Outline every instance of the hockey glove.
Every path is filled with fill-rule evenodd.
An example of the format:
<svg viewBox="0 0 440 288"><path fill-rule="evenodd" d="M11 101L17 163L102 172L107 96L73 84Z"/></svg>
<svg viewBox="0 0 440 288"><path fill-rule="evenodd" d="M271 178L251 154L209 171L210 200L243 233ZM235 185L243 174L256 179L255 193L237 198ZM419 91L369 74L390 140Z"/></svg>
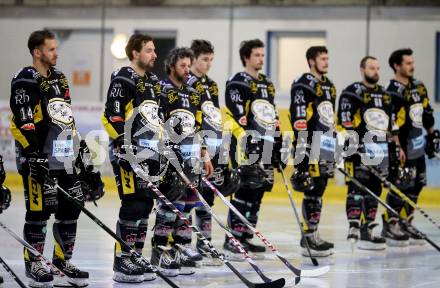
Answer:
<svg viewBox="0 0 440 288"><path fill-rule="evenodd" d="M290 180L291 180L292 187L297 191L300 192L306 192L310 191L314 189L314 182L308 171L300 171L296 170L293 174Z"/></svg>
<svg viewBox="0 0 440 288"><path fill-rule="evenodd" d="M434 130L433 133L429 133L426 137L426 144L425 151L429 159L430 159L434 158L436 153L439 153L440 147L440 134L439 130Z"/></svg>
<svg viewBox="0 0 440 288"><path fill-rule="evenodd" d="M10 206L11 198L11 193L9 189L6 186L2 185L0 187L0 213L2 213L4 209L5 210Z"/></svg>
<svg viewBox="0 0 440 288"><path fill-rule="evenodd" d="M283 148L282 137L277 137L276 136L275 141L273 148L272 159L272 166L276 168L278 172L281 172L280 168L281 169L285 169L287 165L288 157L285 152Z"/></svg>
<svg viewBox="0 0 440 288"><path fill-rule="evenodd" d="M115 144L116 152L115 154L118 160L118 165L126 171L130 171L132 170L131 166L130 161L135 161L136 159L136 154L137 150L136 146L128 144L125 144L124 141L123 136L122 136L115 140Z"/></svg>
<svg viewBox="0 0 440 288"><path fill-rule="evenodd" d="M4 183L6 177L6 173L4 169L3 160L1 155L0 157L0 185Z"/></svg>
<svg viewBox="0 0 440 288"><path fill-rule="evenodd" d="M105 186L101 178L101 175L99 171L95 172L87 172L82 175L80 173L80 178L81 180L83 192L85 199L85 201L94 201L98 200L103 197L105 193L104 186Z"/></svg>

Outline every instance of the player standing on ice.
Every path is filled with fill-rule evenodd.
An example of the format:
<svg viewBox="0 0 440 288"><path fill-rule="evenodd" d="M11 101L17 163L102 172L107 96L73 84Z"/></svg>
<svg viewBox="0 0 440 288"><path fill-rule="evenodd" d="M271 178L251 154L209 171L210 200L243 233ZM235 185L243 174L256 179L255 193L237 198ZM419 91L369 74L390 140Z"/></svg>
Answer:
<svg viewBox="0 0 440 288"><path fill-rule="evenodd" d="M342 91L339 101L337 124L338 130L343 133L346 131L355 132L361 145L359 150L365 157L357 153L345 159L345 168L348 173L363 184L368 186L379 198L382 191L382 182L368 171L365 165L373 165L373 163L368 163L368 159L380 161L373 166L383 175L387 177L391 158L399 161L399 154L402 160L404 156L400 146L394 142L390 142L391 134L398 144L397 127L393 126L391 97L382 86L378 85L380 68L378 60L371 56L365 56L360 63L360 69L363 81L353 83ZM352 181L347 181L348 189L346 204L346 211L349 224L348 240L354 243L359 240L358 249L375 250L385 249L385 238L373 234L373 228L378 225L374 223L379 202L369 194L359 189ZM397 153L397 157L389 158L389 152L393 157ZM350 139L354 145L356 140ZM374 135L376 139L372 140Z"/></svg>
<svg viewBox="0 0 440 288"><path fill-rule="evenodd" d="M121 238L138 252L142 253L148 228L148 219L154 205L153 194L147 187L148 182L136 176L129 162L138 160L127 156L137 154L137 159L142 158L142 164L147 165L151 175L157 175L160 168L159 165L158 140L161 124L158 112L159 106L160 84L156 75L150 71L153 67L157 57L153 40L149 35L135 34L130 37L125 49L130 62L130 66L125 66L113 72L107 96L102 122L110 137L110 158L114 173L121 203L116 229L117 233ZM157 276L138 258L132 257L129 252L122 248L119 242L116 242L113 268L115 281L128 283L154 280Z"/></svg>
<svg viewBox="0 0 440 288"><path fill-rule="evenodd" d="M225 121L232 132L230 155L233 167L241 169L241 185L231 202L238 211L247 218L252 225L256 226L258 221L258 215L263 196L266 191L271 191L273 184L274 167L278 167L280 162L279 149L271 149L279 144L281 140L279 133L279 122L274 102L275 92L274 86L270 79L263 74L259 73L264 63L264 43L258 39L242 41L239 52L241 61L245 69L231 77L226 84L225 98L227 110L227 117ZM262 257L266 247L252 243L253 233L233 212L229 210L228 223L232 230L234 237L238 239L247 251L255 253L255 258ZM225 255L229 260L244 261L243 256L229 241L225 236L224 251ZM269 146L270 149L262 149Z"/></svg>
<svg viewBox="0 0 440 288"><path fill-rule="evenodd" d="M194 53L194 60L191 67L190 76L187 81L187 84L197 91L201 97L202 122L201 129L205 133L204 142L213 158L212 161L214 168L213 176L208 180L224 193L232 195L238 187L239 183L239 176L235 173L229 171L226 160L222 159L220 154L222 145L222 116L219 108L218 89L217 83L207 75L211 67L214 56L214 48L208 40L192 40L191 49ZM203 206L195 208L196 225L199 227L204 237L211 241L211 230L212 224L211 213ZM197 243L197 250L204 258L203 263L207 265L221 265L221 262L212 258L208 248L198 238ZM211 207L214 203L214 193L202 183L201 190L203 197Z"/></svg>
<svg viewBox="0 0 440 288"><path fill-rule="evenodd" d="M440 134L438 130L434 130L434 121L433 110L430 105L426 87L420 80L414 79L414 59L412 49L400 49L393 52L389 58L389 64L394 72L394 79L391 79L386 88L391 97L395 116L395 121L399 129L399 139L407 159L395 169L399 171L391 181L396 184L412 201L416 202L422 189L426 184L426 171L425 152L431 159L438 150ZM382 235L386 238L388 246L406 246L410 244L424 244L423 236L418 233L409 225L401 226L397 218L385 211L383 218L383 228ZM387 198L387 203L394 209L402 214L410 225L414 219L414 208L406 203L397 195L391 192ZM423 129L428 133L425 140ZM406 175L405 178L398 175Z"/></svg>
<svg viewBox="0 0 440 288"><path fill-rule="evenodd" d="M81 141L78 158L74 157L78 149L78 136L72 112L68 81L63 73L55 68L58 56L58 45L53 33L47 30L32 32L28 41L28 47L33 59L33 64L22 69L12 78L10 105L12 111L11 130L16 141L17 161L17 168L22 177L25 192L26 210L24 233L25 240L41 253L43 253L46 235L47 221L52 213L55 213L55 221L53 225L54 242L53 263L81 288L87 286L89 274L77 268L70 262L76 238L77 222L80 212L74 205L51 185L55 181L73 197L78 201L84 203L84 196L79 178L74 166L80 161L93 181L89 184L96 189L101 182L99 173L93 172L92 162L82 163L82 159L88 158L84 153L88 149L84 141ZM24 255L26 275L30 280L30 287L52 287L54 278L43 263L25 248ZM56 277L54 285L69 285L64 278ZM95 200L101 197L103 193L102 189L90 198Z"/></svg>
<svg viewBox="0 0 440 288"><path fill-rule="evenodd" d="M334 155L336 142L334 136L334 110L336 94L335 86L326 76L328 69L328 52L325 46L311 46L306 53L306 58L310 69L310 73L305 73L293 82L291 90L290 120L295 135L294 146L296 151L294 164L295 170L291 180L294 189L305 193L302 206L303 222L305 236L301 240L300 244L302 248L306 248L306 240L313 256L330 256L333 252L334 244L323 240L318 233L318 225L320 220L322 205L322 199L329 178L334 176ZM321 133L321 137L316 140L313 135ZM303 256L309 256L307 250L303 249ZM316 146L319 149L311 149Z"/></svg>
<svg viewBox="0 0 440 288"><path fill-rule="evenodd" d="M162 89L160 106L161 116L166 125L172 148L181 162L182 167L168 167L165 177L159 188L172 203L188 218L193 208L201 205L197 197L182 181L178 175L172 172L175 169L181 169L197 185L202 168L199 163L202 156L203 164L207 177L212 177L213 167L208 155L206 148L202 146L202 141L196 133L200 127L202 119L201 102L201 97L199 93L186 84L194 56L193 52L188 48L175 48L169 52L165 62L165 66L168 77L160 82ZM201 256L191 249L191 239L192 233L191 228L165 205L159 202L152 242L153 248L151 263L157 266L168 276L189 275L195 272L194 268L200 265Z"/></svg>

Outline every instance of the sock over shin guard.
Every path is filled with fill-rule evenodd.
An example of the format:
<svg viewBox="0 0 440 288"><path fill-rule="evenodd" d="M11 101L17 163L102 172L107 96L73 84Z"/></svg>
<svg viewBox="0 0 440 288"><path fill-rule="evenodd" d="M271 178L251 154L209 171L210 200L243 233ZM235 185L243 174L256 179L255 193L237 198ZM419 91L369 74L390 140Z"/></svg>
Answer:
<svg viewBox="0 0 440 288"><path fill-rule="evenodd" d="M43 254L44 250L46 233L47 229L47 221L26 221L24 225L23 234L26 241L36 249L39 253ZM25 248L24 249L24 257L26 261L33 260L37 260L34 255Z"/></svg>
<svg viewBox="0 0 440 288"><path fill-rule="evenodd" d="M54 241L55 239L54 248L54 258L58 258L62 260L68 260L72 257L72 253L74 249L74 246L76 238L77 224L77 220L55 220L53 227Z"/></svg>

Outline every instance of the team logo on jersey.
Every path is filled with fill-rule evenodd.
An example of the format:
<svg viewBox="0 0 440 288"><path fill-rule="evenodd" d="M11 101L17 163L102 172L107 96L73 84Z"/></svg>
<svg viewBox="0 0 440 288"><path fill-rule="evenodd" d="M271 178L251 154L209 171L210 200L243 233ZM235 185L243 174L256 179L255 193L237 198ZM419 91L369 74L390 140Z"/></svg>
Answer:
<svg viewBox="0 0 440 288"><path fill-rule="evenodd" d="M331 127L334 125L334 113L333 104L329 101L323 101L318 105L317 109L319 117L319 121L326 126Z"/></svg>
<svg viewBox="0 0 440 288"><path fill-rule="evenodd" d="M71 105L62 100L59 99L59 98L55 98L50 100L48 105L47 108L48 113L52 120L54 122L58 124L67 125L71 125L73 122L73 115L71 107Z"/></svg>
<svg viewBox="0 0 440 288"><path fill-rule="evenodd" d="M174 127L175 127L177 126L181 128L182 133L180 134L186 135L194 133L195 129L195 119L194 115L190 112L186 110L182 109L176 109L170 113L170 120L173 122L169 123Z"/></svg>
<svg viewBox="0 0 440 288"><path fill-rule="evenodd" d="M364 113L364 120L366 124L368 130L372 130L387 131L389 126L389 120L390 122L389 116L384 112L386 111L376 108L369 108L371 109L367 109Z"/></svg>
<svg viewBox="0 0 440 288"><path fill-rule="evenodd" d="M266 129L272 128L274 125L276 121L276 114L274 106L268 101L267 100L257 99L257 100L253 101L251 105L251 110L255 117L256 122L262 127Z"/></svg>
<svg viewBox="0 0 440 288"><path fill-rule="evenodd" d="M215 106L212 101L206 101L202 104L201 109L202 111L205 116L205 119L208 124L217 130L221 130L222 122L222 117L220 109L216 107Z"/></svg>
<svg viewBox="0 0 440 288"><path fill-rule="evenodd" d="M139 108L139 112L145 121L147 123L145 123L148 128L152 130L157 130L160 126L160 120L158 114L159 107L155 101L149 100L145 100L140 104Z"/></svg>
<svg viewBox="0 0 440 288"><path fill-rule="evenodd" d="M409 112L409 116L412 121L412 125L415 127L419 128L423 127L423 120L422 122L423 116L423 105L422 103L418 103L410 106Z"/></svg>

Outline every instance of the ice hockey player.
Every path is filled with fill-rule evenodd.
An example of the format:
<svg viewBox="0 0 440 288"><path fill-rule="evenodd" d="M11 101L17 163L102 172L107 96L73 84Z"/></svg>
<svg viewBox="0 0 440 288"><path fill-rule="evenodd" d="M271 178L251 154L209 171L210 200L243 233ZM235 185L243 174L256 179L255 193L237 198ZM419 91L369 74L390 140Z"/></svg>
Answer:
<svg viewBox="0 0 440 288"><path fill-rule="evenodd" d="M206 40L198 39L192 41L191 48L195 57L193 62L187 84L198 92L201 98L200 106L203 113L202 118L201 131L205 132L204 143L208 149L214 169L213 176L208 180L216 186L222 193L230 195L239 187L239 177L233 172L229 171L228 166L227 157L222 157L221 153L227 149L223 149L222 144L226 145L227 141L222 141L222 116L219 108L218 87L216 82L207 75L211 67L214 56L214 48L210 42ZM203 205L195 208L196 225L199 227L204 237L211 241L211 232L212 223L211 214ZM216 258L211 257L209 250L200 240L197 240L197 250L203 257L203 265L221 265L221 262ZM211 207L214 203L214 194L202 181L201 186L201 194Z"/></svg>
<svg viewBox="0 0 440 288"><path fill-rule="evenodd" d="M33 59L32 66L23 67L12 79L10 105L12 112L11 131L16 141L17 168L22 177L25 195L26 211L24 229L24 239L43 255L45 242L47 221L52 213L55 213L55 221L53 225L54 242L53 263L80 287L88 286L89 273L79 269L71 263L77 231L77 222L80 212L63 194L54 187L53 183L57 182L59 186L70 194L77 201L84 202L84 197L79 178L75 168L77 158L86 159L84 152L87 143L79 140L71 108L71 99L67 78L63 73L55 68L58 56L55 35L46 29L32 32L28 40L28 47ZM53 284L70 286L63 277L53 277L40 260L24 248L24 255L26 275L30 280L30 287L52 287ZM92 173L96 183L101 183L99 173L95 173L91 163L82 163ZM87 198L95 200L101 197L103 190L98 188L101 194L92 195Z"/></svg>
<svg viewBox="0 0 440 288"><path fill-rule="evenodd" d="M110 158L114 173L121 203L116 229L117 233L121 238L138 252L142 253L148 228L148 219L154 205L154 194L147 187L147 182L135 174L129 161L137 161L128 157L130 155L142 158L142 164L147 166L151 176L158 174L159 168L158 136L161 128L161 123L158 112L159 108L160 84L155 74L151 72L157 57L153 40L150 36L142 34L135 34L130 37L125 49L130 62L130 66L125 66L113 72L107 95L104 114L101 120L110 138ZM114 254L113 279L118 282L133 283L154 280L157 276L139 259L134 257L116 241Z"/></svg>
<svg viewBox="0 0 440 288"><path fill-rule="evenodd" d="M402 148L406 156L406 162L396 169L400 172L395 174L395 178L390 180L396 184L410 199L416 202L422 189L426 184L426 171L425 152L429 158L434 158L434 152L438 152L440 135L439 131L434 129L434 119L433 110L430 104L426 87L421 81L414 78L414 62L413 51L407 48L394 51L389 58L389 64L394 73L394 78L387 84L386 89L391 96L397 126L399 127L399 137ZM397 218L386 211L383 216L383 227L382 234L386 239L388 246L405 246L409 244L424 244L423 237L408 225L401 226ZM410 225L414 221L414 208L409 205L397 195L389 192L386 202L403 216ZM423 133L424 129L427 133L426 139ZM405 181L397 181L399 177Z"/></svg>
<svg viewBox="0 0 440 288"><path fill-rule="evenodd" d="M165 125L169 140L173 144L173 149L182 164L184 172L193 183L197 185L202 168L200 164L203 158L203 167L207 177L211 177L213 169L207 150L202 145L202 140L195 134L200 128L202 113L200 105L201 95L186 84L194 56L193 52L188 48L175 48L168 53L165 63L165 67L168 77L160 82L162 91L160 102L161 117ZM153 249L150 263L157 266L168 276L189 275L195 273L195 268L200 266L200 255L191 248L191 228L166 206L159 202L157 209L156 221L152 241ZM165 177L159 188L172 203L188 218L193 208L201 204L196 195L179 180L179 175L172 172L182 168L182 167L168 167Z"/></svg>
<svg viewBox="0 0 440 288"><path fill-rule="evenodd" d="M306 58L311 71L302 75L293 82L291 89L290 120L295 136L294 144L295 150L295 159L294 163L295 171L291 179L294 190L305 193L302 205L303 223L305 235L301 240L300 245L304 249L307 242L313 256L328 256L332 254L334 245L322 239L318 232L318 225L320 220L322 205L322 199L329 178L333 177L334 171L334 154L335 150L334 125L334 112L336 93L335 85L326 77L328 69L328 52L325 46L311 46L306 53ZM313 135L318 133L322 134L319 141L312 141ZM310 154L317 149L313 149L312 145L319 147L318 152ZM303 256L308 256L307 250L303 249Z"/></svg>
<svg viewBox="0 0 440 288"><path fill-rule="evenodd" d="M382 184L380 179L370 173L364 165L370 165L384 176L388 175L390 159L389 153L397 154L397 161L399 161L399 154L403 158L403 153L398 142L396 127L393 126L391 97L382 86L378 85L380 68L378 60L371 56L365 56L360 63L360 70L362 77L362 81L353 83L343 90L340 97L338 108L337 126L341 133L352 131L356 133L358 139L352 139L353 144L360 144L359 152L364 155L356 153L345 159L345 168L348 173L370 189L376 195L380 197L382 190ZM358 187L347 179L348 190L346 202L346 212L349 225L349 230L347 238L353 244L359 240L357 248L368 250L380 250L385 249L385 239L374 234L373 230L377 225L375 221L378 205L378 201L372 196ZM393 138L397 143L389 143L393 134Z"/></svg>
<svg viewBox="0 0 440 288"><path fill-rule="evenodd" d="M264 61L264 44L259 38L241 42L239 53L244 70L231 77L226 83L225 96L227 115L225 120L226 124L232 132L230 155L232 166L240 169L241 179L241 185L231 202L255 227L257 224L260 207L265 191L271 191L273 185L274 167L279 167L279 149L272 149L282 140L279 131L279 123L274 101L275 93L274 85L268 77L259 72L263 67ZM232 230L234 237L238 239L246 250L252 253L254 258L263 258L266 247L252 243L253 233L233 212L229 210L228 223ZM229 260L242 261L245 260L236 247L225 237L224 250L225 255Z"/></svg>

